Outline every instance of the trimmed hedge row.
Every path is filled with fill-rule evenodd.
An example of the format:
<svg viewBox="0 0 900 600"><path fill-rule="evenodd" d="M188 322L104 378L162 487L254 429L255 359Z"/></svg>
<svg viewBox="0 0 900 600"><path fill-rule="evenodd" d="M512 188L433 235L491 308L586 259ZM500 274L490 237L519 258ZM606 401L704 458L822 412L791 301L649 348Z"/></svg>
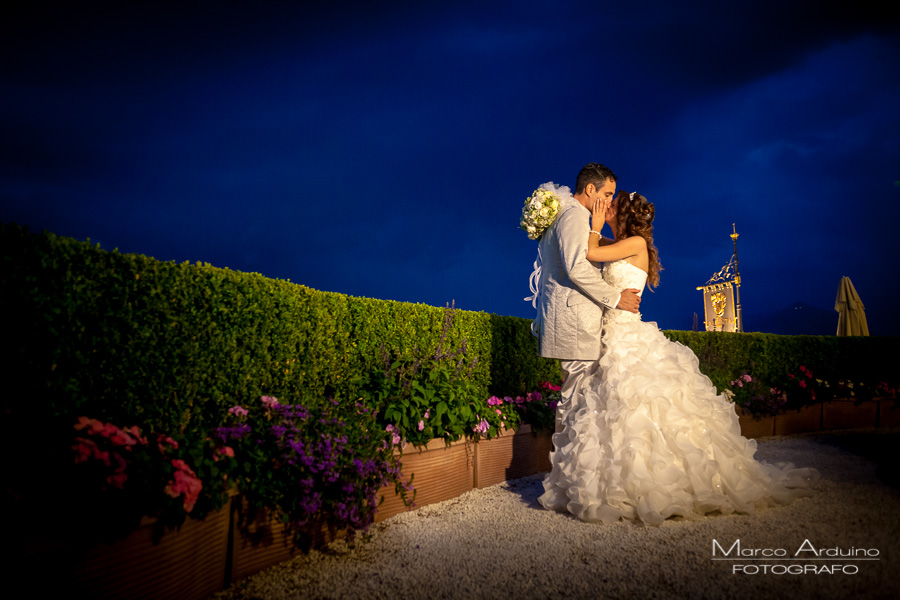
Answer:
<svg viewBox="0 0 900 600"><path fill-rule="evenodd" d="M286 281L199 264L163 262L145 256L106 251L87 243L7 224L0 229L0 310L3 317L5 379L14 399L39 396L38 413L73 419L81 414L131 425L149 419L161 429L180 429L191 423L217 423L232 404L266 394L310 404L329 396L346 397L353 389L350 379L379 368L383 348L394 357L412 357L420 350L432 352L438 343L445 309L425 305L353 297L315 290ZM743 370L775 386L802 363L818 376L878 381L892 374L892 352L898 338L850 338L669 331L665 335L694 349L703 370L721 390ZM541 381L560 382L558 361L538 358L528 319L456 310L449 342L456 345L465 337L470 357L479 357L474 376L477 388L482 394L515 395L536 389Z"/></svg>
<svg viewBox="0 0 900 600"><path fill-rule="evenodd" d="M178 429L195 420L216 423L234 403L266 394L302 403L319 402L325 396L345 397L352 389L349 379L379 367L384 348L393 357L412 357L420 351L433 352L441 334L445 309L425 305L353 297L315 290L286 281L199 264L163 262L145 256L106 251L87 243L47 233L36 235L16 225L1 226L0 310L4 316L4 365L15 396L40 394L42 407L57 417L86 415L122 423L141 423L145 414L163 429ZM557 361L538 358L528 320L457 310L447 341L454 347L466 338L469 357L479 358L474 375L479 393L515 394L533 390L541 380L560 381Z"/></svg>
<svg viewBox="0 0 900 600"><path fill-rule="evenodd" d="M800 365L811 370L815 377L835 383L840 379L871 383L882 381L896 383L895 350L900 340L896 337L787 336L763 333L745 333L666 331L666 336L691 348L698 357L701 369L721 391L730 388L729 382L745 371L769 385L785 389L789 387L788 374L800 376Z"/></svg>

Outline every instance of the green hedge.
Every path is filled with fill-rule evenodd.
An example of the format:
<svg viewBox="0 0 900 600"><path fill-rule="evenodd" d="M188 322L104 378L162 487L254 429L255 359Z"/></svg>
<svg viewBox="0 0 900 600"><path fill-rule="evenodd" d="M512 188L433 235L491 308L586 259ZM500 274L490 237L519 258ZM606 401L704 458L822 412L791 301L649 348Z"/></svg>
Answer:
<svg viewBox="0 0 900 600"><path fill-rule="evenodd" d="M141 255L109 252L91 244L47 233L36 235L16 225L1 226L2 270L0 277L0 310L4 316L4 363L9 387L16 396L39 396L41 411L67 417L87 415L120 423L142 423L147 416L163 429L183 426L196 418L215 424L234 403L265 394L301 402L317 402L327 395L346 396L351 389L348 379L378 367L383 347L393 356L413 356L417 350L432 352L441 334L444 309L425 305L353 297L315 290L286 281L199 264L164 262ZM457 310L449 336L451 346L466 338L469 355L479 358L474 377L481 394L514 394L536 389L540 380L560 381L557 362L538 358L528 320Z"/></svg>
<svg viewBox="0 0 900 600"><path fill-rule="evenodd" d="M145 424L146 418L162 429L183 427L190 422L217 423L232 404L265 394L307 403L332 395L345 398L352 390L349 379L378 367L383 347L393 356L413 356L417 349L432 352L438 341L445 309L425 305L353 297L203 264L163 262L141 255L105 251L93 245L49 233L35 234L9 223L0 229L0 310L3 317L5 386L11 393L8 407L24 399L41 414L70 418L85 415L124 424ZM670 331L665 335L694 349L702 369L721 390L744 369L774 386L803 364L818 376L875 381L893 376L891 356L898 338L850 338ZM560 382L558 362L537 357L529 320L457 310L450 336L452 344L466 338L470 356L477 356L476 387L482 394L515 395L536 389L540 381Z"/></svg>
<svg viewBox="0 0 900 600"><path fill-rule="evenodd" d="M896 337L787 336L763 333L744 333L665 331L666 336L689 347L697 354L701 369L720 390L728 389L731 381L744 370L771 386L788 387L787 374L800 375L799 367L803 366L812 371L815 377L832 381L843 379L873 383L884 381L896 383L894 351L900 340Z"/></svg>

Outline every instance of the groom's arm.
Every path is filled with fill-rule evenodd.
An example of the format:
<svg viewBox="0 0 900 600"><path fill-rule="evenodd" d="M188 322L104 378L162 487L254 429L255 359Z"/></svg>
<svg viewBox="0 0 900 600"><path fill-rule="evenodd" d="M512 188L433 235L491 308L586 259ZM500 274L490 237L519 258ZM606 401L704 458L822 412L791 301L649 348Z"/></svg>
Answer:
<svg viewBox="0 0 900 600"><path fill-rule="evenodd" d="M587 211L580 206L568 209L560 215L557 227L562 261L570 280L576 285L587 295L602 305L608 308L615 308L619 302L621 294L618 290L604 281L600 272L592 263L587 260L588 238L590 228ZM580 214L581 210L585 210L585 214Z"/></svg>

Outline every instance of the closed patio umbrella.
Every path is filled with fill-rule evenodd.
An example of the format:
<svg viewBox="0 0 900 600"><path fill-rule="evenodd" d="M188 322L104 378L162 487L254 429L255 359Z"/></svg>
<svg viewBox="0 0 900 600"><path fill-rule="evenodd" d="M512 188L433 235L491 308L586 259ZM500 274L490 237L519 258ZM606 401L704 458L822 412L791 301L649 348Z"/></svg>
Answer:
<svg viewBox="0 0 900 600"><path fill-rule="evenodd" d="M835 306L835 310L839 313L839 317L836 336L868 336L869 334L864 306L849 277L844 276L840 281Z"/></svg>

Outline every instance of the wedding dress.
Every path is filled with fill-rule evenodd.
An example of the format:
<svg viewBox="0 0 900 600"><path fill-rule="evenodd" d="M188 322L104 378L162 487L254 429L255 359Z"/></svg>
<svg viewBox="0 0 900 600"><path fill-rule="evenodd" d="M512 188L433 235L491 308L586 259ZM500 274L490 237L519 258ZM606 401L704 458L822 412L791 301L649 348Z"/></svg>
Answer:
<svg viewBox="0 0 900 600"><path fill-rule="evenodd" d="M657 525L672 515L695 519L709 512L753 514L756 508L791 502L795 497L810 495L810 483L820 478L816 469L795 469L791 463L771 464L755 461L756 441L742 437L733 403L718 392L707 377L700 372L698 359L689 348L667 339L652 322L642 322L639 314L618 310L606 310L602 332L603 352L594 372L580 392L573 395L572 406L561 407L561 426L553 436L552 469L543 482L545 492L538 500L545 508L568 512L585 521L615 522L621 518ZM604 265L604 279L619 289L632 288L643 290L648 273L620 259Z"/></svg>

